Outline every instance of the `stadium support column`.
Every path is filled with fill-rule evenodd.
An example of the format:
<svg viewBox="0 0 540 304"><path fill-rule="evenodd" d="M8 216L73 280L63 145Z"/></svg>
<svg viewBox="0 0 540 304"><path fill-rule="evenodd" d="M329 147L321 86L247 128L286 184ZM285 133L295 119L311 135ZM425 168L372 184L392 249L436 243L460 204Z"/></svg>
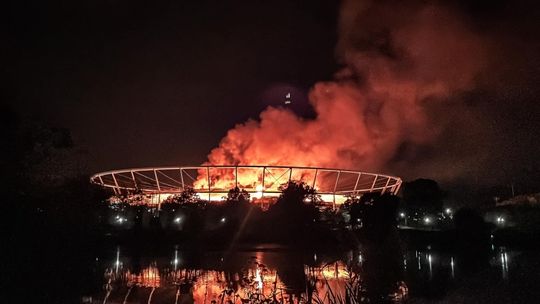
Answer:
<svg viewBox="0 0 540 304"><path fill-rule="evenodd" d="M394 192L394 196L395 194L396 196L399 191L402 183L400 180L396 187Z"/></svg>
<svg viewBox="0 0 540 304"><path fill-rule="evenodd" d="M384 194L385 193L388 186L391 178L389 177L388 176L387 181L381 193L382 194Z"/></svg>
<svg viewBox="0 0 540 304"><path fill-rule="evenodd" d="M266 167L263 167L262 178L262 191L261 198L264 197L265 187L265 175Z"/></svg>
<svg viewBox="0 0 540 304"><path fill-rule="evenodd" d="M101 176L100 174L98 177L100 181L100 183L102 186L106 186L105 185ZM115 188L113 187L114 194L117 195L117 192Z"/></svg>
<svg viewBox="0 0 540 304"><path fill-rule="evenodd" d="M292 180L292 169L294 168L290 167L289 170L290 170L289 175L289 184Z"/></svg>
<svg viewBox="0 0 540 304"><path fill-rule="evenodd" d="M182 187L182 192L185 191L185 186L184 181L183 170L184 169L180 168L180 175Z"/></svg>
<svg viewBox="0 0 540 304"><path fill-rule="evenodd" d="M313 178L312 188L315 189L315 186L318 173L318 169L315 169L314 180Z"/></svg>
<svg viewBox="0 0 540 304"><path fill-rule="evenodd" d="M209 166L207 166L207 171L208 187L208 202L212 201L211 200L211 192L210 179L211 181L210 175Z"/></svg>
<svg viewBox="0 0 540 304"><path fill-rule="evenodd" d="M375 186L378 178L378 174L376 175L375 175L372 185L370 189L370 192L373 192Z"/></svg>
<svg viewBox="0 0 540 304"><path fill-rule="evenodd" d="M137 191L138 189L138 187L137 182L134 175L134 173L131 169L130 173L134 184L134 187Z"/></svg>
<svg viewBox="0 0 540 304"><path fill-rule="evenodd" d="M235 188L238 188L238 166L235 166Z"/></svg>
<svg viewBox="0 0 540 304"><path fill-rule="evenodd" d="M158 192L158 211L160 210L161 200L160 198L161 194L161 190L159 180L158 178L156 169L154 169L153 172L154 172L154 176L156 181Z"/></svg>
<svg viewBox="0 0 540 304"><path fill-rule="evenodd" d="M353 190L353 193L356 197L357 193L357 189L360 179L362 175L361 171L359 174L358 172L358 176Z"/></svg>
<svg viewBox="0 0 540 304"><path fill-rule="evenodd" d="M340 176L341 171L338 171L338 172L336 180L333 191L333 210L336 210L336 199L335 201L336 192Z"/></svg>
<svg viewBox="0 0 540 304"><path fill-rule="evenodd" d="M113 179L115 186L114 190L115 194L120 194L120 189L118 183L114 174L113 172L111 175Z"/></svg>

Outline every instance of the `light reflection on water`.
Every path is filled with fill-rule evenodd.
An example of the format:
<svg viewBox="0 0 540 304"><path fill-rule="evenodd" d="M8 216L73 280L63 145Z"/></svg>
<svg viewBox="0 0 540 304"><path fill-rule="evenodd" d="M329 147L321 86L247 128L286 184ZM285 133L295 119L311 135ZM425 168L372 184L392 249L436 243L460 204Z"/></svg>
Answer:
<svg viewBox="0 0 540 304"><path fill-rule="evenodd" d="M403 303L418 286L423 287L433 281L441 282L441 278L452 281L461 278L460 257L430 250L400 253L351 251L335 255L316 252L305 253L285 250L193 253L189 251L172 250L169 256L153 257L125 254L119 246L112 256L101 265L103 272L103 288L92 295L83 297L83 302L92 303L299 303ZM507 280L512 253L499 247L489 260L489 268L499 270L501 280Z"/></svg>

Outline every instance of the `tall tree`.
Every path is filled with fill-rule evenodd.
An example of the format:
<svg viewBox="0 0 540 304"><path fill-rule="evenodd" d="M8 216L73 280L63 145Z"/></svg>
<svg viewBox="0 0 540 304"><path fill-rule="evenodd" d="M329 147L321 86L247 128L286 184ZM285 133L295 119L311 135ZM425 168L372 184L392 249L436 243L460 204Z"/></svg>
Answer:
<svg viewBox="0 0 540 304"><path fill-rule="evenodd" d="M405 183L403 187L403 200L407 207L417 209L421 211L434 213L442 211L443 200L444 194L436 181L429 179L418 179L411 182Z"/></svg>

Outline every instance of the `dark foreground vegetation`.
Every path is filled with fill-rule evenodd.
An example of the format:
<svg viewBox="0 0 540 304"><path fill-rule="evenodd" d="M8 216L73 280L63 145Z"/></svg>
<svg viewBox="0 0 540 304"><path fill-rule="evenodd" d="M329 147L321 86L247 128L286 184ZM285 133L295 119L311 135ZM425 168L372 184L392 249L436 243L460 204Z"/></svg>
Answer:
<svg viewBox="0 0 540 304"><path fill-rule="evenodd" d="M396 219L395 215L399 202L397 197L390 195L367 195L362 199L351 199L350 203L337 210L322 202L314 189L302 182L292 182L281 186L282 195L266 209L250 201L249 193L237 188L231 189L223 202L209 202L198 199L197 194L189 190L162 203L160 207L123 203L113 204L107 214L107 228L113 236L123 239L131 237L139 238L143 234L159 234L160 238L197 242L205 246L233 246L239 244L268 243L278 243L299 246L322 247L327 246L344 247L354 245L362 234L378 241L396 233Z"/></svg>

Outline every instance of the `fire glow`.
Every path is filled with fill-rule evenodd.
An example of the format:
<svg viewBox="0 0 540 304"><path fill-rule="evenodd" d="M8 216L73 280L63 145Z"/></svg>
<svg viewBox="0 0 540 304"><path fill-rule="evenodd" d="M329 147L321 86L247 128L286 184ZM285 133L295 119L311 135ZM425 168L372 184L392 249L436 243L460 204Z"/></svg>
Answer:
<svg viewBox="0 0 540 304"><path fill-rule="evenodd" d="M398 192L402 182L400 178L386 175L358 171L322 168L269 166L192 166L182 167L137 168L111 171L99 173L91 177L91 182L114 190L116 194L125 198L133 204L158 205L172 195L180 194L187 189L192 188L200 200L215 201L221 201L227 197L229 190L237 188L247 192L254 201L258 201L275 198L281 194L281 187L292 181L299 181L314 188L323 201L328 203L339 204L346 200L347 196L356 196L366 193L377 192L384 193L388 192L394 194ZM115 196L111 203L122 201L119 197Z"/></svg>
<svg viewBox="0 0 540 304"><path fill-rule="evenodd" d="M228 164L233 165L263 164L270 165L353 168L380 171L408 166L408 162L399 160L405 157L414 157L416 148L433 145L437 137L447 127L448 121L432 116L431 109L452 103L462 102L454 96L475 88L477 76L486 64L484 44L480 36L473 32L462 18L447 8L434 5L403 5L403 9L362 1L344 1L340 19L337 52L339 59L344 66L335 76L333 81L315 83L309 94L309 101L315 113L315 118L305 118L294 113L288 106L276 105L267 107L259 117L237 125L226 134L217 147L210 152L206 165ZM209 183L218 188L229 188L234 182L234 176L221 170L212 180L205 179L204 172L200 172L196 185L202 187ZM244 174L246 178L238 181L243 186L255 186L252 182L261 180L260 176Z"/></svg>
<svg viewBox="0 0 540 304"><path fill-rule="evenodd" d="M111 188L116 192L140 190L150 195L157 195L160 203L163 193L178 193L186 189L185 174L189 168L196 171L186 175L192 179L191 187L200 194L202 199L219 200L231 189L237 187L247 191L255 198L279 195L279 186L291 180L305 182L323 196L330 195L333 202L339 197L376 191L397 193L402 180L391 180L390 176L370 174L371 180L360 182L361 186L355 185L354 177L350 180L340 176L328 179L318 177L315 170L301 168L343 168L333 172L344 172L358 168L379 171L393 170L409 171L420 166L419 152L434 146L439 135L450 128L456 119L432 115L441 110L459 108L464 102L458 96L475 88L478 76L487 65L485 42L457 13L444 7L430 4L406 5L398 8L376 2L344 1L339 26L338 57L343 66L332 81L316 83L309 93L309 102L315 112L312 118L300 117L289 107L281 105L268 106L258 117L234 126L209 154L205 165L193 167L151 168L120 170L97 174L91 178L92 182ZM432 167L440 171L434 174L457 175L461 167L452 162L442 162L433 157L433 164L422 164L433 176ZM457 116L465 123L479 120L462 111ZM180 171L179 176L166 173L168 169ZM339 185L345 180L346 186Z"/></svg>

